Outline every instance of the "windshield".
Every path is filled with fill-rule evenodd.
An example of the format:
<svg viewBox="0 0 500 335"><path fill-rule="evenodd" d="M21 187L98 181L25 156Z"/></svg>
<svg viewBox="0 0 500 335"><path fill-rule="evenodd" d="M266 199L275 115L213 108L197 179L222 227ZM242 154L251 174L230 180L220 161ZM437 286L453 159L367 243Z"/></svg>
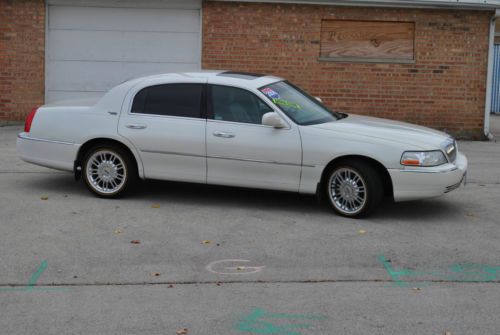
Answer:
<svg viewBox="0 0 500 335"><path fill-rule="evenodd" d="M289 117L296 123L300 125L310 125L331 122L343 117L338 113L333 112L328 109L316 99L289 82L281 81L259 88L260 91Z"/></svg>

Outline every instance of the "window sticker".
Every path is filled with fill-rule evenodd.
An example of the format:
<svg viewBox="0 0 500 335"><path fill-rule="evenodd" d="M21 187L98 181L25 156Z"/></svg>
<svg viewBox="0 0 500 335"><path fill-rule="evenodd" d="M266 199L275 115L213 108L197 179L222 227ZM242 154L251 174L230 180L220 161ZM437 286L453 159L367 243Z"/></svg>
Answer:
<svg viewBox="0 0 500 335"><path fill-rule="evenodd" d="M280 97L280 95L275 91L271 88L269 87L261 90L262 92L263 93L269 97L269 98L274 99L279 99Z"/></svg>
<svg viewBox="0 0 500 335"><path fill-rule="evenodd" d="M282 99L278 99L274 98L272 100L274 104L280 105L286 107L291 107L299 110L302 109L300 105L296 103Z"/></svg>

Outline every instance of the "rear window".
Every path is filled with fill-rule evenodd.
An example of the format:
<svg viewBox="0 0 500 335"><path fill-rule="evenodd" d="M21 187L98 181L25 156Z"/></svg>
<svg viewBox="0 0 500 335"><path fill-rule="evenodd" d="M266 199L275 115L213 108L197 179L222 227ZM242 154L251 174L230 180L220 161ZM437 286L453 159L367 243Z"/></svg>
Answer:
<svg viewBox="0 0 500 335"><path fill-rule="evenodd" d="M201 108L203 84L165 84L147 87L138 92L134 98L131 112L136 113L158 115L197 118L201 118Z"/></svg>

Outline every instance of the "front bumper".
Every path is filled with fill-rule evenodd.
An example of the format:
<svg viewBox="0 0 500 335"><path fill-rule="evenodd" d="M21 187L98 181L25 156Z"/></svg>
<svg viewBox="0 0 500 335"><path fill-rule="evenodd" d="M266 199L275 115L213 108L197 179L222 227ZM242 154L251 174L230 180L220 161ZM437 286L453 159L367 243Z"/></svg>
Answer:
<svg viewBox="0 0 500 335"><path fill-rule="evenodd" d="M458 188L465 183L468 164L467 158L462 153L458 153L454 163L445 164L439 167L425 168L414 168L392 169L388 170L392 180L394 193L394 201L407 201L439 196L452 191Z"/></svg>

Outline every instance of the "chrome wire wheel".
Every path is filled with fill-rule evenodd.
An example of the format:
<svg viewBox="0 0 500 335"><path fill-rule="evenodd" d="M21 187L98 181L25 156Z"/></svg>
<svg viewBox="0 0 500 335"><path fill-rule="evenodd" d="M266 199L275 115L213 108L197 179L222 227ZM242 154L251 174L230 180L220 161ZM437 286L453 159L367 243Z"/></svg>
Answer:
<svg viewBox="0 0 500 335"><path fill-rule="evenodd" d="M332 174L329 181L329 195L332 203L337 210L349 216L355 215L362 211L367 201L367 189L366 182L359 172L353 169L347 167L343 167L335 170Z"/></svg>
<svg viewBox="0 0 500 335"><path fill-rule="evenodd" d="M123 159L121 156L114 152L109 150L100 150L93 153L88 159L86 165L86 176L90 186L99 193L104 194L112 194L120 191L125 185L127 177L127 169Z"/></svg>

